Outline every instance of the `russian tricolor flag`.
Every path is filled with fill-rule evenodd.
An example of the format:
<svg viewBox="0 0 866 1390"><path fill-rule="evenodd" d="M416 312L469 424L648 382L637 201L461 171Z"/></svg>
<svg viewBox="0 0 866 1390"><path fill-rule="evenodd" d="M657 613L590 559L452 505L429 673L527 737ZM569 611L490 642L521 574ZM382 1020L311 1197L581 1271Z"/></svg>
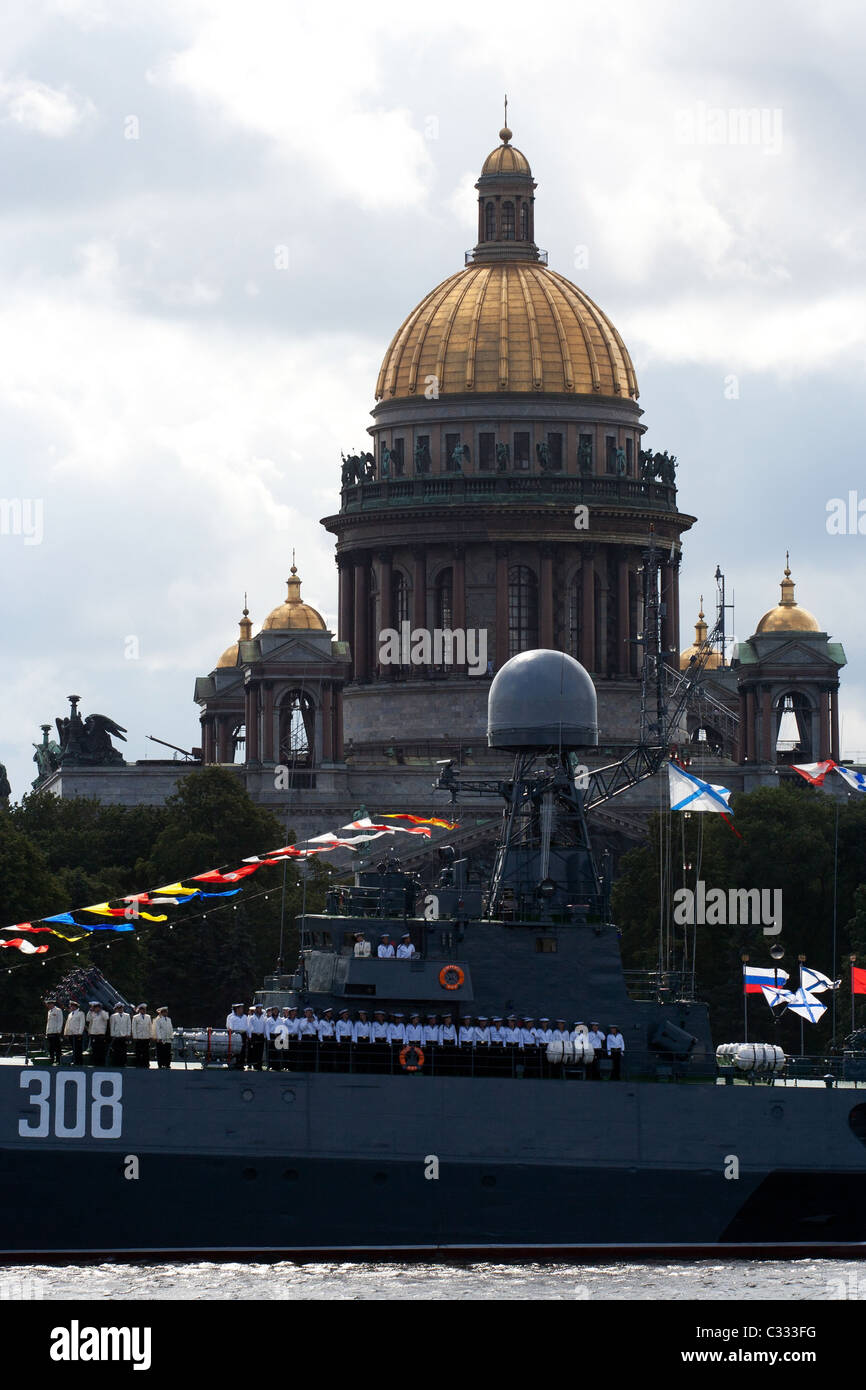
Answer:
<svg viewBox="0 0 866 1390"><path fill-rule="evenodd" d="M777 968L760 968L743 966L743 977L744 993L761 993L764 988L776 989L782 987L788 980L789 976L784 970Z"/></svg>

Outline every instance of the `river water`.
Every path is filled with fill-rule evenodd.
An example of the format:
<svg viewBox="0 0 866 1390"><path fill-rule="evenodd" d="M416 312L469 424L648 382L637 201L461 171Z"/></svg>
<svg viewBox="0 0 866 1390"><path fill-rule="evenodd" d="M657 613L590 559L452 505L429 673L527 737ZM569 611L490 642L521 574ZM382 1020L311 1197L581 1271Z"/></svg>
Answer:
<svg viewBox="0 0 866 1390"><path fill-rule="evenodd" d="M848 1260L783 1260L666 1262L658 1261L597 1264L394 1263L374 1265L359 1263L120 1263L10 1266L0 1269L0 1300L228 1300L365 1300L550 1300L729 1300L734 1289L739 1300L830 1300L866 1298L866 1264Z"/></svg>

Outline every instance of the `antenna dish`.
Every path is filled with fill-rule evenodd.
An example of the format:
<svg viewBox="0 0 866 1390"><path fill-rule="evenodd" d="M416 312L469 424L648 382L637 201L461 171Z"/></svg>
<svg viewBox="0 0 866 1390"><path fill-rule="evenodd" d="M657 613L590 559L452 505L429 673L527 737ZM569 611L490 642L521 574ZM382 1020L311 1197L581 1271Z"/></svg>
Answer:
<svg viewBox="0 0 866 1390"><path fill-rule="evenodd" d="M488 699L488 746L509 749L573 748L598 745L596 692L590 676L583 666L570 655L557 651L539 649L521 653L507 661L492 681Z"/></svg>

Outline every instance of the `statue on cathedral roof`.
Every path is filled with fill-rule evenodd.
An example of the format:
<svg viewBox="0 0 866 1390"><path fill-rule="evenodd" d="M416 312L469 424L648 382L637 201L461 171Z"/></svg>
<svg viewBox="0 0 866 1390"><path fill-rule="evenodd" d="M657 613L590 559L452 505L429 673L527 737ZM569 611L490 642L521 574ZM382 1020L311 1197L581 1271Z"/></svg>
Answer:
<svg viewBox="0 0 866 1390"><path fill-rule="evenodd" d="M56 721L60 742L59 765L87 765L100 766L123 763L122 754L111 743L112 736L125 741L126 730L110 718L100 714L91 714L84 721L78 710L79 696L70 695L70 715Z"/></svg>

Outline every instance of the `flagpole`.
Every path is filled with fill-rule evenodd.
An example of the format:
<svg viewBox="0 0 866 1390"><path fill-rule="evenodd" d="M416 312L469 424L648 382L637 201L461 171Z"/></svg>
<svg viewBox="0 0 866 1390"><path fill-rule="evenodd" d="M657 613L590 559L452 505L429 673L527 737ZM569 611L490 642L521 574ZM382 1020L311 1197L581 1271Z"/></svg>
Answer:
<svg viewBox="0 0 866 1390"><path fill-rule="evenodd" d="M741 958L743 970L742 979L743 983L744 1015L744 1042L748 1043L748 1013L747 1009L748 999L748 995L746 989L746 967L750 958L748 953L742 953Z"/></svg>
<svg viewBox="0 0 866 1390"><path fill-rule="evenodd" d="M804 1022L802 1014L800 1016L800 1023L801 1059L804 1055ZM800 967L800 990L803 991L803 984L802 977L803 967L806 957L804 954L799 954L798 959ZM810 1016L810 1021L813 1021Z"/></svg>
<svg viewBox="0 0 866 1390"><path fill-rule="evenodd" d="M837 798L836 805L834 842L834 869L833 902L832 962L832 979L836 981L837 959L837 898L838 876L838 838L840 806L841 802ZM831 1046L835 1046L836 1034L836 992L835 988L832 992L832 1042Z"/></svg>

